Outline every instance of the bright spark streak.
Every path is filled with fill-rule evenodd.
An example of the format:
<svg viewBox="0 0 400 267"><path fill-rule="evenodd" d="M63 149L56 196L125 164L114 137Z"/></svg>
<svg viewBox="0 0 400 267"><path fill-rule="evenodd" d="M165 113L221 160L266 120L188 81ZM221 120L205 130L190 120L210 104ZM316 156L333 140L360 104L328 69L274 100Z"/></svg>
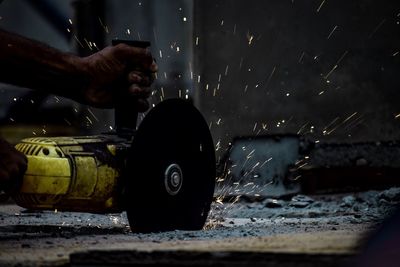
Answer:
<svg viewBox="0 0 400 267"><path fill-rule="evenodd" d="M332 36L334 32L338 27L337 24L330 33L327 38L328 39Z"/></svg>
<svg viewBox="0 0 400 267"><path fill-rule="evenodd" d="M323 0L319 6L316 12L319 13L319 12L324 4L325 2L325 0Z"/></svg>
<svg viewBox="0 0 400 267"><path fill-rule="evenodd" d="M99 122L98 118L97 118L90 108L88 108L88 110L89 112L96 121Z"/></svg>
<svg viewBox="0 0 400 267"><path fill-rule="evenodd" d="M303 51L298 61L298 63L302 63L302 60L305 54L305 52Z"/></svg>
<svg viewBox="0 0 400 267"><path fill-rule="evenodd" d="M354 112L353 114L346 118L343 122L344 123L346 123L348 121L358 113L359 112Z"/></svg>
<svg viewBox="0 0 400 267"><path fill-rule="evenodd" d="M270 82L270 81L272 78L275 72L276 68L276 67L275 65L272 71L267 80L266 84L266 88L267 88Z"/></svg>
<svg viewBox="0 0 400 267"><path fill-rule="evenodd" d="M348 51L347 49L338 60L333 67L324 78L325 80L329 78L328 77L338 68L338 66L340 63L344 58L347 55Z"/></svg>
<svg viewBox="0 0 400 267"><path fill-rule="evenodd" d="M247 155L247 159L250 159L253 155L255 151L255 149L254 149Z"/></svg>
<svg viewBox="0 0 400 267"><path fill-rule="evenodd" d="M371 39L373 36L381 27L386 21L386 19L383 19L371 33L368 38L369 39Z"/></svg>

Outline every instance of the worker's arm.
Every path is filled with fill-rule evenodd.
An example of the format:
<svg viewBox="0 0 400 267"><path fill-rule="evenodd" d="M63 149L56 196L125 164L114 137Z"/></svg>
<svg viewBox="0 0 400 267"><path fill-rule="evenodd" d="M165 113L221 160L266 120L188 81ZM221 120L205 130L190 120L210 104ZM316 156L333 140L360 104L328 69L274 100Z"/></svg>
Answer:
<svg viewBox="0 0 400 267"><path fill-rule="evenodd" d="M122 44L112 47L108 47L88 57L83 58L70 54L62 52L41 43L10 33L0 30L0 82L8 83L67 97L82 103L101 108L110 108L115 107L118 97L127 101L136 101L138 111L145 111L148 107L147 99L150 94L149 87L153 80L153 75L157 68L150 53L146 49L136 48ZM0 137L0 191L9 189L25 171L27 167L26 157Z"/></svg>
<svg viewBox="0 0 400 267"><path fill-rule="evenodd" d="M59 51L44 44L10 33L0 30L0 81L67 97L82 103L101 108L113 108L117 98L130 98L138 103L138 111L145 111L148 107L146 99L150 93L149 87L152 81L152 77L157 68L150 53L146 49L131 47L124 44L108 47L88 57L81 57Z"/></svg>

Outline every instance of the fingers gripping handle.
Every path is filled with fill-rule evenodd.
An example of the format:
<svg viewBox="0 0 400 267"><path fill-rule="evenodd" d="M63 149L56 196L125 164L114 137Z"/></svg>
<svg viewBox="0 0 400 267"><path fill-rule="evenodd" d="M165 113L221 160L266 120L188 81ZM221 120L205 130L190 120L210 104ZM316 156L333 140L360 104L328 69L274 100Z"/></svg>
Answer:
<svg viewBox="0 0 400 267"><path fill-rule="evenodd" d="M115 113L115 127L118 135L122 136L131 135L136 128L138 114L136 105L138 104L131 101L127 101L124 99L119 99L116 104ZM133 47L146 48L150 46L150 42L145 41L123 40L116 39L111 42L113 46L123 43Z"/></svg>

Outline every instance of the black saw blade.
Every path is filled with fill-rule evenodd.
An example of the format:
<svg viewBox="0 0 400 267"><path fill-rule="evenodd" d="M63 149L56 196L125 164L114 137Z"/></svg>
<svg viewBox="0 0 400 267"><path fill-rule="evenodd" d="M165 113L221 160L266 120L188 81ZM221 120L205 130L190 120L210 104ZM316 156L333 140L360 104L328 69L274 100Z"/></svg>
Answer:
<svg viewBox="0 0 400 267"><path fill-rule="evenodd" d="M126 183L126 208L131 230L139 232L155 232L179 229L184 230L199 230L204 226L213 197L215 182L215 153L213 141L207 123L197 109L189 102L179 99L170 99L159 104L149 112L139 127L132 143L127 161L127 167L124 176Z"/></svg>

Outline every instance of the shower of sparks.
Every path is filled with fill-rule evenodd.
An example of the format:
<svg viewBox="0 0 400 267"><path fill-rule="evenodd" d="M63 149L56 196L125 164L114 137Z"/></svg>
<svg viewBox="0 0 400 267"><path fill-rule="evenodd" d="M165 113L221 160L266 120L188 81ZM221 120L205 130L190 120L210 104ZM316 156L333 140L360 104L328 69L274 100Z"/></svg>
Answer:
<svg viewBox="0 0 400 267"><path fill-rule="evenodd" d="M348 50L346 50L338 60L330 71L325 75L324 79L327 80L330 75L337 69L341 61L344 59L348 52Z"/></svg>
<svg viewBox="0 0 400 267"><path fill-rule="evenodd" d="M272 160L272 157L269 158L263 162L260 166L260 168L261 168L267 163Z"/></svg>
<svg viewBox="0 0 400 267"><path fill-rule="evenodd" d="M196 37L196 40L195 43L197 47L199 44L199 37Z"/></svg>
<svg viewBox="0 0 400 267"><path fill-rule="evenodd" d="M241 70L243 62L243 57L241 57L239 65L239 70Z"/></svg>
<svg viewBox="0 0 400 267"><path fill-rule="evenodd" d="M215 146L215 151L217 151L221 148L221 144L219 139Z"/></svg>
<svg viewBox="0 0 400 267"><path fill-rule="evenodd" d="M89 49L92 50L92 46L91 42L90 42L85 38L84 37L84 41Z"/></svg>
<svg viewBox="0 0 400 267"><path fill-rule="evenodd" d="M254 153L255 153L255 149L253 149L246 157L247 159L251 159L249 158L253 157Z"/></svg>
<svg viewBox="0 0 400 267"><path fill-rule="evenodd" d="M308 166L308 162L304 162L306 163L302 163L301 165L296 168L296 170L298 170L304 168L307 164ZM319 143L318 139L316 142L315 140L315 143Z"/></svg>
<svg viewBox="0 0 400 267"><path fill-rule="evenodd" d="M332 127L340 118L341 117L337 117L332 121L329 124L323 128L323 135L328 135L332 133L332 132L336 130L336 127Z"/></svg>
<svg viewBox="0 0 400 267"><path fill-rule="evenodd" d="M220 25L223 26L224 24L224 20L221 20L221 21Z"/></svg>
<svg viewBox="0 0 400 267"><path fill-rule="evenodd" d="M72 19L70 19L68 20L71 25L73 24Z"/></svg>
<svg viewBox="0 0 400 267"><path fill-rule="evenodd" d="M266 131L267 129L267 123L262 123L262 129Z"/></svg>
<svg viewBox="0 0 400 267"><path fill-rule="evenodd" d="M275 72L276 68L276 66L274 66L273 69L270 74L266 82L265 88L268 88L268 86Z"/></svg>
<svg viewBox="0 0 400 267"><path fill-rule="evenodd" d="M361 114L356 117L354 116L350 116L353 118L354 118L351 122L350 119L346 121L347 123L347 124L344 128L344 129L350 130L354 128L364 122L364 115ZM345 123L344 121L343 124Z"/></svg>
<svg viewBox="0 0 400 267"><path fill-rule="evenodd" d="M306 123L300 127L300 128L297 133L298 135L302 133L305 128L310 124L308 122Z"/></svg>
<svg viewBox="0 0 400 267"><path fill-rule="evenodd" d="M327 38L328 39L332 36L334 32L338 27L337 25L336 25L329 34Z"/></svg>
<svg viewBox="0 0 400 267"><path fill-rule="evenodd" d="M88 111L97 122L99 122L98 118L97 118L90 108L88 108Z"/></svg>
<svg viewBox="0 0 400 267"><path fill-rule="evenodd" d="M229 69L229 65L227 65L225 69L225 76L229 75L228 74Z"/></svg>
<svg viewBox="0 0 400 267"><path fill-rule="evenodd" d="M400 113L396 115L395 114L395 119L400 118Z"/></svg>
<svg viewBox="0 0 400 267"><path fill-rule="evenodd" d="M98 17L98 19L100 23L100 24L103 28L106 33L109 34L109 30L108 26L104 24L100 17Z"/></svg>
<svg viewBox="0 0 400 267"><path fill-rule="evenodd" d="M161 94L163 98L165 98L164 89L163 87L159 88L161 89Z"/></svg>
<svg viewBox="0 0 400 267"><path fill-rule="evenodd" d="M83 45L77 37L78 36L74 35L74 38L79 45L83 48L85 47Z"/></svg>
<svg viewBox="0 0 400 267"><path fill-rule="evenodd" d="M305 52L303 51L298 61L298 63L302 63L302 60L305 54Z"/></svg>
<svg viewBox="0 0 400 267"><path fill-rule="evenodd" d="M92 125L93 125L92 119L91 121L90 118L87 116L85 116L85 117L91 126Z"/></svg>
<svg viewBox="0 0 400 267"><path fill-rule="evenodd" d="M382 26L386 21L386 19L383 19L374 29L368 37L368 39L371 39L374 35Z"/></svg>
<svg viewBox="0 0 400 267"><path fill-rule="evenodd" d="M155 27L153 27L153 34L156 45L158 43L158 39Z"/></svg>
<svg viewBox="0 0 400 267"><path fill-rule="evenodd" d="M325 0L323 0L319 6L316 12L319 13L319 12L324 4L325 2Z"/></svg>
<svg viewBox="0 0 400 267"><path fill-rule="evenodd" d="M254 38L255 37L248 32L247 35L248 45L250 46L251 45Z"/></svg>
<svg viewBox="0 0 400 267"><path fill-rule="evenodd" d="M399 53L399 51L397 51L391 55L394 57L397 56Z"/></svg>
<svg viewBox="0 0 400 267"><path fill-rule="evenodd" d="M355 112L352 114L343 121L343 124L347 122L356 115L359 113L357 112Z"/></svg>

